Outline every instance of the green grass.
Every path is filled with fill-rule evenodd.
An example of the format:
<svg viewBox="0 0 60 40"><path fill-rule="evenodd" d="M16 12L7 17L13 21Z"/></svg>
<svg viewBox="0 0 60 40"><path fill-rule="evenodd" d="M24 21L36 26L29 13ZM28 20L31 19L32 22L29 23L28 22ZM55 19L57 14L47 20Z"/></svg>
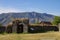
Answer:
<svg viewBox="0 0 60 40"><path fill-rule="evenodd" d="M29 34L31 33L27 34L28 33L22 34L23 33L19 34L13 34L15 33L9 34L0 34L0 40L50 40L48 39L53 40L60 40L60 32L48 32L46 33L41 33Z"/></svg>

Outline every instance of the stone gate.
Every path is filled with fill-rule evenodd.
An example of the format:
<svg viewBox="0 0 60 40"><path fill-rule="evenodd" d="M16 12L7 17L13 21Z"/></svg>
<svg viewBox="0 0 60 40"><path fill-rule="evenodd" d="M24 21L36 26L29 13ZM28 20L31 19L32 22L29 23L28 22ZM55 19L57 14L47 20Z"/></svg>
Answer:
<svg viewBox="0 0 60 40"><path fill-rule="evenodd" d="M12 32L17 33L15 32L19 33L23 33L21 32L27 33L28 32L28 28L29 20L27 19L16 19L18 20L14 20L13 23L12 28Z"/></svg>

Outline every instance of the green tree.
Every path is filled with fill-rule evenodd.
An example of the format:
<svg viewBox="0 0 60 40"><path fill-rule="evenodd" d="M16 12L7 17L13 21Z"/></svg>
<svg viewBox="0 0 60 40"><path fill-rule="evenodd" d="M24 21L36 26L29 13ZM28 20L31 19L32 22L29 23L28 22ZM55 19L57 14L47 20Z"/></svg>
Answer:
<svg viewBox="0 0 60 40"><path fill-rule="evenodd" d="M54 25L58 25L60 22L60 17L59 16L55 16L53 23Z"/></svg>

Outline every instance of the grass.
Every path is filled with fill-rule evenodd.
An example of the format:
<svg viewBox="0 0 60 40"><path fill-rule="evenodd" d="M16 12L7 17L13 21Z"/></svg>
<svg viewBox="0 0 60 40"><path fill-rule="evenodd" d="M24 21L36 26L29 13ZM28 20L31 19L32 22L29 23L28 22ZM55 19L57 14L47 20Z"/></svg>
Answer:
<svg viewBox="0 0 60 40"><path fill-rule="evenodd" d="M46 33L41 33L29 34L21 34L23 33L19 34L3 34L5 35L1 34L0 35L0 40L60 40L60 32L48 32Z"/></svg>

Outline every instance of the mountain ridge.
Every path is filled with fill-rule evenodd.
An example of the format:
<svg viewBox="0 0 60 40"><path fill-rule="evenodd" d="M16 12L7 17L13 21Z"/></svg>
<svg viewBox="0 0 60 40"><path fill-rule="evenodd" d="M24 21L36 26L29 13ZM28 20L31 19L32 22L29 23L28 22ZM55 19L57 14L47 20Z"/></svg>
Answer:
<svg viewBox="0 0 60 40"><path fill-rule="evenodd" d="M4 13L0 14L0 23L4 25L5 25L12 21L11 18L29 18L29 22L31 23L35 23L36 20L35 19L36 17L38 21L49 21L49 22L53 21L54 17L55 16L50 14L44 13L32 12L16 12L18 13L13 12L15 13L11 12L9 13Z"/></svg>

